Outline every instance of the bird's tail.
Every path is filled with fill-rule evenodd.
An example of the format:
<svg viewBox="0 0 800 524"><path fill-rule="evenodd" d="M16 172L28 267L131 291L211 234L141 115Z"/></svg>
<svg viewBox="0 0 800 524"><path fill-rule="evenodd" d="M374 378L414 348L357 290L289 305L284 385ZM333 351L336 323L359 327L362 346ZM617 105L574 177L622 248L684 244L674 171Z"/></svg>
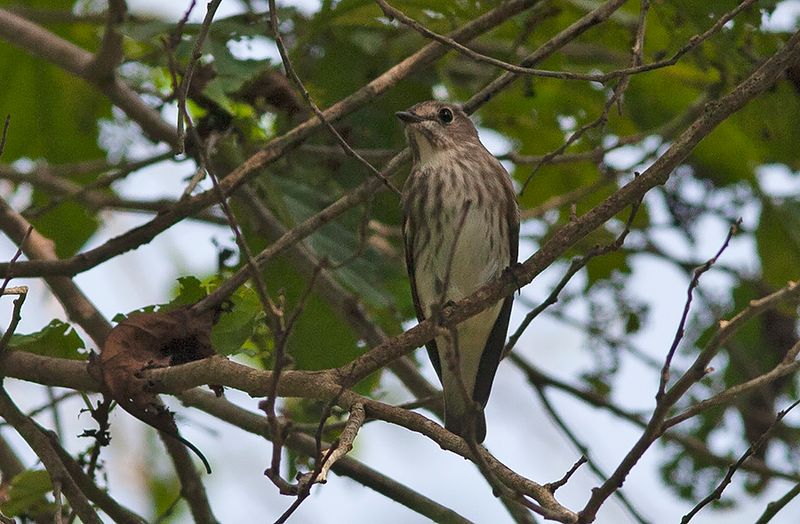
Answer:
<svg viewBox="0 0 800 524"><path fill-rule="evenodd" d="M445 395L445 425L446 429L467 439L469 438L470 431L474 431L474 436L477 443L482 443L486 435L486 422L483 410L474 409L463 400L463 392L459 391L455 391Z"/></svg>

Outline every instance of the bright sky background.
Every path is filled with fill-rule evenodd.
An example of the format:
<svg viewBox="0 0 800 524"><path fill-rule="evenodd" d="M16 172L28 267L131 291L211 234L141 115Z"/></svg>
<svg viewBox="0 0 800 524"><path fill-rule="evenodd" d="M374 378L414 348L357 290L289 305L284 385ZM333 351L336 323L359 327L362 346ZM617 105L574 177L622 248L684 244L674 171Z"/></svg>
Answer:
<svg viewBox="0 0 800 524"><path fill-rule="evenodd" d="M211 239L231 244L228 230L185 221L148 244L78 276L76 282L107 317L166 300L178 275L213 273L217 255ZM441 450L429 439L383 422L372 422L361 431L352 456L480 523L511 521L471 463ZM206 454L215 470L207 483L213 509L222 523L272 521L291 504L262 474L269 460L270 443L187 409L180 410L182 432ZM560 478L579 456L550 420L520 374L510 364L502 364L487 411L489 429L486 446L512 469L542 483ZM326 486L317 487L290 522L298 523L374 522L377 516L385 524L426 522L422 517L352 481L333 475ZM648 354L661 359L668 348L684 302L688 278L672 266L649 257L635 259L632 289L652 302L651 322L634 342ZM145 511L142 467L169 468L166 454L146 458L146 442L154 433L118 409L112 419L112 446L106 453L111 491L134 510ZM605 471L610 473L641 432L602 411L593 410L571 398L553 394L562 416L584 442L591 442L591 455ZM522 354L549 372L570 382L591 365L580 334L557 321L539 318L518 345ZM658 443L643 458L625 483L624 492L639 510L655 523L676 523L692 505L678 499L662 486L658 470ZM179 196L192 167L185 163L165 162L134 174L114 187L125 196L142 198ZM615 400L630 408L652 410L657 379L651 369L626 358L614 394ZM20 279L13 282L32 287L18 332L37 331L53 317L63 317L63 311L38 280ZM707 509L695 520L699 523L744 523L754 521L766 505L789 489L788 484L774 481L766 493L739 506L734 512L712 512ZM570 508L580 508L597 481L584 466L557 495ZM780 166L762 168L760 179L765 190L775 194L800 190L800 177ZM129 0L132 12L154 14L177 21L189 1ZM114 213L86 247L93 247L149 218L144 215ZM708 219L699 229L704 233L692 255L702 260L717 251L728 226ZM75 401L63 410L68 445L80 450L89 443L72 437L93 424L87 416L74 417L81 404ZM723 257L727 263L744 268L755 268L754 246L745 237L737 237ZM45 402L38 386L8 380L8 386L22 408L33 408ZM533 302L543 300L564 269L553 267L522 291ZM784 1L769 22L772 27L785 30L796 25L800 10L800 0ZM602 509L598 523L633 522L613 497ZM703 279L704 289L725 292L727 278L713 271ZM391 377L385 384L385 400L401 402L409 398ZM501 136L486 132L481 136L494 153L504 152L508 146ZM676 253L687 253L688 247L667 231L659 241ZM125 151L134 159L151 154L154 147L140 140ZM228 390L228 398L255 411L257 399ZM783 523L800 521L800 502L796 501L783 512ZM275 56L273 49L255 41L250 49L240 50L256 56ZM32 455L23 442L4 429L3 433L31 464ZM0 240L0 260L8 260L17 249L4 236ZM612 161L627 168L636 151L615 152ZM223 1L218 18L238 12L236 2ZM759 209L745 209L742 216L751 224L757 220ZM319 2L308 0L292 2L313 11ZM203 19L205 2L199 2L192 19ZM427 377L437 384L433 370L422 355ZM517 307L511 323L513 329L525 312ZM532 245L522 244L520 259L532 254ZM117 131L111 125L104 139L114 143ZM5 300L1 311L10 311L10 300ZM738 491L733 486L726 493L733 496ZM53 424L46 415L42 423ZM174 122L174 113L164 116Z"/></svg>

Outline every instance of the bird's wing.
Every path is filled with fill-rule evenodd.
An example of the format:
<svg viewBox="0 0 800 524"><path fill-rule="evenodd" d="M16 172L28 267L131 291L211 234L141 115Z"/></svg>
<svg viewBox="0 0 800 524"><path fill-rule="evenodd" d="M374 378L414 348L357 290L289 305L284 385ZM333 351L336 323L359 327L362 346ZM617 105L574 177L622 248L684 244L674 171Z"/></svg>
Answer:
<svg viewBox="0 0 800 524"><path fill-rule="evenodd" d="M496 371L502 356L505 345L513 299L513 294L506 298L492 329L481 357L473 391L473 399L483 406L487 403ZM515 201L515 193L509 179L506 190L508 195L508 206L506 217L509 234L509 256L508 266L515 264L518 260L519 216Z"/></svg>
<svg viewBox="0 0 800 524"><path fill-rule="evenodd" d="M409 277L412 297L418 320L421 322L425 320L425 314L422 306L420 302L417 289L415 267L413 256L413 249L417 227L411 218L409 213L405 213L405 215L402 229L404 241L404 247L407 270ZM436 343L433 339L426 344L429 357L440 380L442 379L441 365Z"/></svg>

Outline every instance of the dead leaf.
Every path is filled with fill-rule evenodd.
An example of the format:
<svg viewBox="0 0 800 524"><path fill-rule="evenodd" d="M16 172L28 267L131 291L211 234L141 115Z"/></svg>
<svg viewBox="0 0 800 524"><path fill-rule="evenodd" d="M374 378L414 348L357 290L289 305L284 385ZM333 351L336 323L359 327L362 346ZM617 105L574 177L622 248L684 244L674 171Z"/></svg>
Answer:
<svg viewBox="0 0 800 524"><path fill-rule="evenodd" d="M134 313L114 327L107 337L99 358L99 368L105 389L120 406L138 419L180 441L198 455L210 474L208 462L199 450L180 435L172 413L164 406L157 394L152 392L152 385L141 373L148 369L167 367L206 358L215 354L210 341L210 331L218 315L213 311L197 316L187 306L176 310L147 313Z"/></svg>

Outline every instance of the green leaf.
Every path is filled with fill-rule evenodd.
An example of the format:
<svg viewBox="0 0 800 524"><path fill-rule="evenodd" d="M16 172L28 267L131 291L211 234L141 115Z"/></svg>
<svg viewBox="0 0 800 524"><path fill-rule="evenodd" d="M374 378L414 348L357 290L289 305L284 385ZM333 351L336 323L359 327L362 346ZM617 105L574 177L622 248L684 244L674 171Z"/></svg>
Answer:
<svg viewBox="0 0 800 524"><path fill-rule="evenodd" d="M587 289L600 280L608 279L616 272L620 272L629 274L631 270L628 264L627 255L619 251L613 251L606 254L594 258L587 263Z"/></svg>
<svg viewBox="0 0 800 524"><path fill-rule="evenodd" d="M193 304L204 298L207 294L207 288L197 277L191 276L177 278L178 288L175 298L169 303L169 307L175 307Z"/></svg>
<svg viewBox="0 0 800 524"><path fill-rule="evenodd" d="M84 342L70 324L54 319L40 331L25 335L13 335L8 346L19 351L24 351L46 356L79 360L87 359L87 354L77 351L86 347Z"/></svg>
<svg viewBox="0 0 800 524"><path fill-rule="evenodd" d="M0 76L3 80L3 87L0 91L0 115L11 114L11 119L3 160L7 162L20 158L45 159L50 163L76 162L98 157L103 154L98 145L98 122L101 118L110 116L111 106L106 96L101 96L84 81L62 70L11 46L2 46L0 50Z"/></svg>
<svg viewBox="0 0 800 524"><path fill-rule="evenodd" d="M759 226L755 232L758 254L761 261L763 279L777 288L784 286L787 281L800 279L800 267L797 262L800 258L800 202L792 201L787 201L781 204L776 204L764 199Z"/></svg>
<svg viewBox="0 0 800 524"><path fill-rule="evenodd" d="M639 315L633 312L629 312L627 316L625 326L625 332L628 334L637 333L641 328L642 323Z"/></svg>
<svg viewBox="0 0 800 524"><path fill-rule="evenodd" d="M231 306L228 311L222 313L219 320L212 329L211 340L216 351L221 354L228 355L238 353L247 340L253 335L258 321L263 315L263 307L255 291L244 285L230 298Z"/></svg>
<svg viewBox="0 0 800 524"><path fill-rule="evenodd" d="M0 505L0 512L10 517L35 514L47 509L48 503L45 495L52 491L50 476L46 470L26 470L14 477L11 481L3 501Z"/></svg>
<svg viewBox="0 0 800 524"><path fill-rule="evenodd" d="M61 258L66 258L75 255L96 231L99 225L97 217L82 204L72 201L67 201L43 214L32 219L31 223L39 233L54 241L56 254ZM50 200L40 190L33 190L33 206L44 204Z"/></svg>

